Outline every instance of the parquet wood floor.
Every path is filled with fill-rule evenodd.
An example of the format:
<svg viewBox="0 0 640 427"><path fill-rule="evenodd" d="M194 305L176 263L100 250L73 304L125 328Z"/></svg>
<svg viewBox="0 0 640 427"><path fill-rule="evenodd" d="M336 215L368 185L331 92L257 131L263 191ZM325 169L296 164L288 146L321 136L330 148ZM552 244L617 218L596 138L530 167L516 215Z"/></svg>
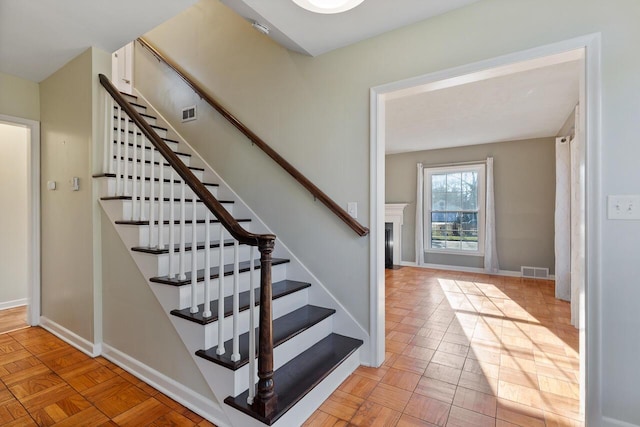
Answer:
<svg viewBox="0 0 640 427"><path fill-rule="evenodd" d="M25 328L29 326L26 321L27 310L27 306L18 307L2 310L0 312L0 334L23 328Z"/></svg>
<svg viewBox="0 0 640 427"><path fill-rule="evenodd" d="M579 408L579 374L578 331L570 325L570 304L554 299L554 282L404 267L397 270L386 270L386 360L381 368L360 367L338 388L306 422L304 426L448 426L452 427L579 426L583 424Z"/></svg>
<svg viewBox="0 0 640 427"><path fill-rule="evenodd" d="M0 425L7 426L159 426L214 426L207 421L102 357L90 358L38 326L0 334Z"/></svg>

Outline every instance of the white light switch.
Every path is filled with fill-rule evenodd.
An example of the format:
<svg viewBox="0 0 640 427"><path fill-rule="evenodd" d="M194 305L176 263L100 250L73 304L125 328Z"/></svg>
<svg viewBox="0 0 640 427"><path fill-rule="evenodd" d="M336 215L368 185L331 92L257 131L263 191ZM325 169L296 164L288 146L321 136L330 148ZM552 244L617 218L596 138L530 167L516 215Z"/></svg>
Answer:
<svg viewBox="0 0 640 427"><path fill-rule="evenodd" d="M48 190L56 190L56 182L54 181L49 181L48 180L47 185Z"/></svg>
<svg viewBox="0 0 640 427"><path fill-rule="evenodd" d="M351 217L356 218L357 218L357 202L349 202L348 205L347 212Z"/></svg>
<svg viewBox="0 0 640 427"><path fill-rule="evenodd" d="M640 195L608 195L607 214L608 219L615 220L640 220Z"/></svg>

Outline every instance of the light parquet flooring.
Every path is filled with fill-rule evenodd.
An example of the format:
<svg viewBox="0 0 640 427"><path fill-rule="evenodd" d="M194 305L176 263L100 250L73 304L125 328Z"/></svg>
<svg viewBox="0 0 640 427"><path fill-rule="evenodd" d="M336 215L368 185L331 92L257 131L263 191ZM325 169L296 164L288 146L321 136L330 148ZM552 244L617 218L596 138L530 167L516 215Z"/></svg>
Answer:
<svg viewBox="0 0 640 427"><path fill-rule="evenodd" d="M27 306L19 306L21 307L9 308L11 309L0 310L0 334L28 327L29 326L26 321L27 311Z"/></svg>
<svg viewBox="0 0 640 427"><path fill-rule="evenodd" d="M570 325L570 304L554 299L554 282L547 281L403 267L397 270L386 270L386 360L381 368L360 367L338 388L306 422L304 426L441 426L480 427L583 426L579 403L579 376L578 331Z"/></svg>
<svg viewBox="0 0 640 427"><path fill-rule="evenodd" d="M90 358L38 326L0 334L0 425L5 426L179 426L214 426L207 421L102 357Z"/></svg>

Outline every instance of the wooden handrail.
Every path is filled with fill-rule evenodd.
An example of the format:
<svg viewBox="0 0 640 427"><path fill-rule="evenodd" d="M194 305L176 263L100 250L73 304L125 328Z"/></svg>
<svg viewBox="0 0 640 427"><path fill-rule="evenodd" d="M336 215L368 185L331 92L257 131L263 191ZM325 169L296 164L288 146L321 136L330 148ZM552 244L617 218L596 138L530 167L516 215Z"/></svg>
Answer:
<svg viewBox="0 0 640 427"><path fill-rule="evenodd" d="M259 246L261 240L275 241L276 236L272 234L259 235L246 231L236 220L206 188L157 134L135 109L130 105L113 85L106 76L100 73L99 78L102 85L105 89L134 122L142 132L204 204L220 221L233 237L241 243L253 246Z"/></svg>
<svg viewBox="0 0 640 427"><path fill-rule="evenodd" d="M252 246L257 246L260 253L261 272L259 318L258 373L259 378L258 387L258 393L254 400L254 407L263 416L268 416L275 411L277 403L277 396L274 391L273 370L273 339L272 310L271 255L274 247L276 236L272 234L256 234L246 231L206 188L158 135L134 108L130 105L113 85L105 75L99 74L100 83L122 109L191 189L194 193L217 218L224 227L238 242Z"/></svg>
<svg viewBox="0 0 640 427"><path fill-rule="evenodd" d="M164 55L143 38L137 38L138 42L147 49L159 60L163 62L177 73L194 92L209 104L213 108L217 111L250 140L284 169L306 189L312 194L314 198L320 201L359 235L364 236L368 235L369 229L361 224L353 218L342 208L271 147L224 107L205 91L179 66Z"/></svg>

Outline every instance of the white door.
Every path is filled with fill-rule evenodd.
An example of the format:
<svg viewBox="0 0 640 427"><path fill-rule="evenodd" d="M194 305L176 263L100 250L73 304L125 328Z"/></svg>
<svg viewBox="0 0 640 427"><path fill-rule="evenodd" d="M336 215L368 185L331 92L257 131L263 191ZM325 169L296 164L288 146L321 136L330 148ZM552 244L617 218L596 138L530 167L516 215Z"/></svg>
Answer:
<svg viewBox="0 0 640 427"><path fill-rule="evenodd" d="M112 54L112 80L115 86L122 92L132 94L133 92L133 41L118 50Z"/></svg>

